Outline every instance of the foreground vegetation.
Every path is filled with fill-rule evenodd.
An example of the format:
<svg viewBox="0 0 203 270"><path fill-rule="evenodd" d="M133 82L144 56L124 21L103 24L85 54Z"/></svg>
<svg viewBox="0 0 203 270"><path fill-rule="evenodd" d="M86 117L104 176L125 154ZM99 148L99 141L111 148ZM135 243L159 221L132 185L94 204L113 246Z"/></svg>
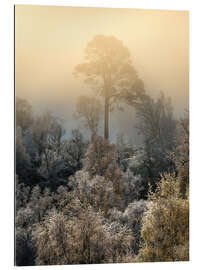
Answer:
<svg viewBox="0 0 203 270"><path fill-rule="evenodd" d="M139 148L126 142L123 136L118 136L117 141L113 143L97 135L97 126L99 122L100 105L93 98L91 102L82 103L86 109L89 104L97 104L91 107L94 112L93 133L91 135L91 125L84 126L90 130L90 139L85 139L80 130L73 130L71 135L64 137L65 133L61 121L48 112L38 117L33 117L31 105L25 100L17 98L16 103L16 247L16 265L76 264L124 262L167 261L182 261L189 260L189 131L188 113L183 119L177 121L173 117L171 108L163 95L156 101L146 94L140 100L140 105L137 110L140 122L139 129L143 137L143 145ZM86 120L84 113L80 110L80 115ZM144 105L149 111L143 110ZM161 107L162 111L158 113Z"/></svg>

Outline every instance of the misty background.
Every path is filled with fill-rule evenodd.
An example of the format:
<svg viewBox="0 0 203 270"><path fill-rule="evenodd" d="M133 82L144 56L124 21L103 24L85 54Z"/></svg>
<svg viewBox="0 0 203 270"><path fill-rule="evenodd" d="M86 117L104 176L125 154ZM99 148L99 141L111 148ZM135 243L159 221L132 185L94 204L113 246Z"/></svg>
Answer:
<svg viewBox="0 0 203 270"><path fill-rule="evenodd" d="M125 9L69 7L16 5L15 10L15 62L16 96L26 99L31 104L35 114L40 114L48 109L55 115L63 119L63 125L66 129L68 135L73 128L80 127L80 122L73 117L77 98L81 95L93 94L92 90L79 78L73 77L73 72L76 65L84 62L84 50L88 42L96 35L112 35L121 40L130 52L132 61L140 77L144 82L146 91L156 98L161 91L167 96L171 97L175 115L178 118L182 116L189 103L189 40L188 11L166 11ZM136 132L136 115L133 108L126 105L124 112L115 111L110 114L110 131L111 139L115 139L118 133L123 133L131 142L136 136L136 143L140 140ZM103 123L101 123L100 133L103 134Z"/></svg>

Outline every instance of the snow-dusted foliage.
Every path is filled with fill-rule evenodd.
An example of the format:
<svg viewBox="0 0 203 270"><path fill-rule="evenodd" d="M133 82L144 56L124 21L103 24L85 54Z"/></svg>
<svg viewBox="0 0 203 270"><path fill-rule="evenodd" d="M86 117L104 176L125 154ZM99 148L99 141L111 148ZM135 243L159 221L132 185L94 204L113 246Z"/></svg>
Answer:
<svg viewBox="0 0 203 270"><path fill-rule="evenodd" d="M84 163L84 169L88 171L90 173L91 177L95 175L98 175L105 176L112 165L114 168L117 164L116 162L117 160L116 145L112 143L112 144L107 140L106 140L99 136L96 139L89 147L86 153Z"/></svg>
<svg viewBox="0 0 203 270"><path fill-rule="evenodd" d="M42 192L39 186L35 186L32 190L29 195L26 192L23 197L23 195L18 193L18 196L21 195L21 205L17 205L16 212L16 226L19 227L23 227L23 228L31 226L35 223L40 222L48 211L53 207L53 197L49 190L47 189L43 190ZM25 192L29 191L28 190L24 188ZM17 189L19 188L18 186Z"/></svg>
<svg viewBox="0 0 203 270"><path fill-rule="evenodd" d="M154 261L172 261L189 260L189 205L188 196L184 199L181 198L179 188L179 183L178 179L171 175L167 175L165 174L158 186L156 192L151 194L149 198L149 202L147 205L147 210L142 221L143 224L141 234L143 241L143 245L139 252L138 259L140 261L145 261L149 262Z"/></svg>
<svg viewBox="0 0 203 270"><path fill-rule="evenodd" d="M17 192L17 199L20 199L16 206L15 230L16 256L16 265L34 265L35 263L34 261L36 248L31 236L34 225L41 222L44 218L47 213L53 206L53 198L49 190L47 188L42 192L39 186L35 186L31 191L26 187L22 184L18 184L16 188Z"/></svg>
<svg viewBox="0 0 203 270"><path fill-rule="evenodd" d="M135 253L137 253L139 249L140 241L140 235L142 223L142 220L143 214L146 209L146 201L142 200L138 200L140 201L134 201L128 205L128 207L122 212L115 208L112 209L110 213L109 220L112 222L118 222L123 225L124 225L132 231L133 239L134 240L130 243Z"/></svg>
<svg viewBox="0 0 203 270"><path fill-rule="evenodd" d="M43 223L37 225L33 233L33 238L36 244L37 249L36 264L40 265L49 264L51 265L56 264L100 263L121 262L124 255L124 251L127 252L130 248L132 238L131 233L128 229L118 224L114 224L108 225L104 220L100 211L96 212L90 207L85 207L78 199L73 203L73 207L77 215L71 216L70 212L68 217L57 211L51 211Z"/></svg>
<svg viewBox="0 0 203 270"><path fill-rule="evenodd" d="M99 116L92 115L95 121L91 127L92 137L90 141L85 140L79 129L74 129L65 139L62 122L50 113L34 118L29 104L23 100L18 100L16 136L16 196L15 229L16 265L29 265L103 263L149 261L168 261L188 260L189 256L189 162L189 123L188 116L176 122L173 117L169 101L161 95L156 101L145 93L140 91L134 98L141 103L136 103L138 115L141 121L139 129L143 136L143 145L138 148L134 145L127 143L122 136L118 136L116 144L96 135ZM96 108L90 108L89 115ZM87 102L83 109L89 108Z"/></svg>
<svg viewBox="0 0 203 270"><path fill-rule="evenodd" d="M62 158L62 160L64 160L66 168L68 168L74 173L82 168L82 165L86 150L87 150L88 144L88 143L84 138L82 134L79 129L76 129L72 130L72 135L70 139L66 141L63 141L61 154Z"/></svg>
<svg viewBox="0 0 203 270"><path fill-rule="evenodd" d="M91 178L92 178L97 175L102 176L106 179L107 182L111 182L113 185L113 189L118 199L121 198L122 194L123 187L122 176L122 172L117 163L117 157L116 146L114 143L110 143L109 140L106 140L101 137L97 137L94 142L89 147L85 155L84 164L84 170L88 171Z"/></svg>
<svg viewBox="0 0 203 270"><path fill-rule="evenodd" d="M78 171L75 175L73 179L70 181L74 182L75 187L74 192L74 196L78 198L85 204L89 204L93 206L93 207L96 211L101 210L103 211L105 215L107 215L110 208L114 207L115 206L119 207L121 203L121 201L118 197L114 190L113 184L112 182L107 180L102 176L97 175L92 178L90 176L88 172L84 171Z"/></svg>
<svg viewBox="0 0 203 270"><path fill-rule="evenodd" d="M175 164L170 156L168 151L167 153L162 152L162 148L158 144L154 143L152 148L147 142L145 146L135 150L133 156L128 159L124 160L129 171L130 171L136 176L140 176L140 188L143 187L140 193L140 199L146 199L148 194L149 186L152 186L154 191L157 183L161 178L162 172L173 172L175 169Z"/></svg>
<svg viewBox="0 0 203 270"><path fill-rule="evenodd" d="M129 166L128 161L134 154L136 150L136 149L135 145L131 144L126 142L123 134L118 134L120 135L117 135L116 147L117 155L117 161L120 168L124 171L126 171L127 170Z"/></svg>
<svg viewBox="0 0 203 270"><path fill-rule="evenodd" d="M131 202L134 200L138 200L144 198L146 191L147 188L148 190L148 185L147 181L138 174L139 175L135 175L128 169L126 173L123 173L122 177L123 189L123 196L125 203L126 206Z"/></svg>

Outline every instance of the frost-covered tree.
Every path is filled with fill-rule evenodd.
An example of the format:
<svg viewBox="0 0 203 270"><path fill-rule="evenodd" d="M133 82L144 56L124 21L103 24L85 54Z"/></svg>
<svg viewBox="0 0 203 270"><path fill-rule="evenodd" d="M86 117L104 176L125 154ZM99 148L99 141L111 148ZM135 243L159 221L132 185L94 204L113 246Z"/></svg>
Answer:
<svg viewBox="0 0 203 270"><path fill-rule="evenodd" d="M169 149L174 148L175 138L175 134L176 122L173 115L173 110L170 98L166 98L164 94L161 92L157 99L153 98L144 90L134 90L136 91L132 94L129 93L128 98L128 103L134 107L139 121L136 125L136 127L141 134L144 138L144 141L148 141L151 145L157 141L164 152Z"/></svg>
<svg viewBox="0 0 203 270"><path fill-rule="evenodd" d="M171 172L175 170L175 165L173 160L169 157L169 153L175 150L176 146L176 121L173 115L173 110L170 99L165 97L163 93L156 99L151 97L146 91L135 91L136 94L132 95L129 94L128 99L129 104L133 105L135 109L139 123L136 123L136 127L141 135L143 136L144 148L143 146L144 156L145 156L142 162L144 164L142 176L148 179L147 181L155 187L156 182L160 179L160 174L164 172Z"/></svg>
<svg viewBox="0 0 203 270"><path fill-rule="evenodd" d="M39 119L39 125L35 127L33 133L34 141L38 147L38 155L40 159L40 163L37 169L38 171L46 180L42 185L48 186L55 191L60 185L66 185L68 177L73 174L82 167L82 160L84 157L85 152L87 148L87 143L84 139L81 132L77 129L72 130L72 133L70 139L62 140L63 129L57 121L48 114L43 117L47 116L47 126Z"/></svg>
<svg viewBox="0 0 203 270"><path fill-rule="evenodd" d="M49 112L45 112L43 115L38 117L33 125L32 130L32 136L33 140L37 147L39 156L44 162L46 167L47 173L48 175L50 171L50 156L49 154L50 150L54 150L58 153L60 149L60 145L62 137L63 136L65 132L59 120L55 117Z"/></svg>
<svg viewBox="0 0 203 270"><path fill-rule="evenodd" d="M64 141L63 144L62 151L62 159L64 160L66 167L70 168L72 171L71 175L72 174L81 169L83 164L83 160L85 156L85 153L87 149L88 145L88 143L84 138L82 134L79 129L73 129L72 132L71 137L68 141Z"/></svg>

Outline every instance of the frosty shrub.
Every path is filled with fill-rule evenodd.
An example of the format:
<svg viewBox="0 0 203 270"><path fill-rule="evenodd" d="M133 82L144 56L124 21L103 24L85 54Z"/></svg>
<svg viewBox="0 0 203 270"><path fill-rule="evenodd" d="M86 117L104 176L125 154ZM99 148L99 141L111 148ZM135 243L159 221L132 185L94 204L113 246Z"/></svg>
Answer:
<svg viewBox="0 0 203 270"><path fill-rule="evenodd" d="M164 153L158 143L154 142L152 147L152 145L151 145L146 142L145 146L141 148L136 150L134 155L130 158L127 161L129 170L132 171L134 175L138 175L141 176L143 189L140 193L140 199L147 199L148 196L149 186L151 186L152 190L155 191L157 183L161 180L161 175L165 172L171 172L171 174L174 170L174 163L169 157L168 153Z"/></svg>
<svg viewBox="0 0 203 270"><path fill-rule="evenodd" d="M81 170L76 173L73 180L76 186L73 193L75 198L79 198L80 201L87 204L87 203L91 205L97 212L100 208L103 211L105 216L106 216L110 208L117 206L119 206L120 202L115 192L113 187L113 183L111 181L107 181L103 176L96 175L91 180L91 178L88 172Z"/></svg>
<svg viewBox="0 0 203 270"><path fill-rule="evenodd" d="M104 263L111 262L121 262L125 252L127 253L130 248L130 243L132 239L130 231L118 224L108 225L104 220L100 211L94 212L90 206L86 207L77 200L73 204L75 208L74 212L78 215L69 215L68 217L59 212L51 211L46 218L41 224L36 225L35 229L33 232L33 238L37 247L36 265L40 265L51 264L49 265L58 264L60 265L65 264Z"/></svg>
<svg viewBox="0 0 203 270"><path fill-rule="evenodd" d="M54 205L58 210L62 211L67 204L71 201L72 197L71 193L69 192L69 188L68 188L64 186L59 186L56 192L57 193L54 193L53 197L54 203Z"/></svg>
<svg viewBox="0 0 203 270"><path fill-rule="evenodd" d="M46 188L42 191L39 186L35 186L32 190L29 188L24 186L24 184L17 184L17 193L18 199L16 207L15 228L16 235L15 239L16 245L16 265L34 265L34 261L36 249L32 237L31 238L33 228L44 219L47 213L54 207L53 203L54 197L52 193Z"/></svg>
<svg viewBox="0 0 203 270"><path fill-rule="evenodd" d="M170 175L164 175L158 186L157 191L149 196L149 202L147 206L148 210L143 218L143 222L141 234L143 241L143 246L140 250L138 256L138 261L144 261L148 262L155 261L178 261L182 260L185 261L189 260L189 248L188 250L189 242L189 203L188 199L183 199L180 197L178 180L174 177Z"/></svg>
<svg viewBox="0 0 203 270"><path fill-rule="evenodd" d="M69 140L65 140L62 142L61 151L61 158L64 162L65 167L64 170L68 170L69 175L71 175L82 168L82 162L85 155L85 153L87 149L88 143L84 138L82 134L79 129L73 129L72 132L71 137Z"/></svg>
<svg viewBox="0 0 203 270"><path fill-rule="evenodd" d="M34 214L35 214L33 210L28 206L25 208L21 208L17 211L16 218L16 226L19 227L25 228L31 225L35 222L35 218Z"/></svg>
<svg viewBox="0 0 203 270"><path fill-rule="evenodd" d="M139 249L140 241L140 235L142 223L142 220L143 214L146 209L146 201L142 200L138 200L140 201L135 201L129 204L127 208L126 208L124 212L117 210L119 209L114 208L111 210L109 220L112 222L118 222L123 225L125 226L132 231L133 240L131 243L132 248L135 253L137 253Z"/></svg>
<svg viewBox="0 0 203 270"><path fill-rule="evenodd" d="M48 189L46 189L42 192L39 186L34 187L30 193L30 188L24 187L23 183L17 186L17 194L19 201L17 201L16 210L15 225L15 229L16 234L15 238L16 246L16 265L34 265L35 247L31 236L34 225L43 220L46 214L53 206L53 199ZM25 192L23 195L23 191ZM22 188L22 190L19 189Z"/></svg>
<svg viewBox="0 0 203 270"><path fill-rule="evenodd" d="M37 249L37 254L35 263L38 265L66 264L74 262L73 254L71 248L71 243L68 236L73 229L71 222L67 223L65 218L61 212L51 211L43 222L36 225L32 233L33 235L33 239L35 242Z"/></svg>
<svg viewBox="0 0 203 270"><path fill-rule="evenodd" d="M118 134L117 137L116 145L117 155L117 159L119 167L125 172L128 168L128 159L129 159L133 156L136 149L135 150L135 145L130 144L125 141L124 136L123 134Z"/></svg>
<svg viewBox="0 0 203 270"><path fill-rule="evenodd" d="M127 208L125 210L122 216L123 223L129 228L132 230L133 235L134 239L133 237L132 248L137 254L140 246L140 240L142 223L142 219L144 212L146 209L146 201L142 200L138 200L140 201L135 201L129 204Z"/></svg>
<svg viewBox="0 0 203 270"><path fill-rule="evenodd" d="M109 169L110 165L115 165L116 163L117 157L116 148L115 144L110 144L109 140L105 140L101 137L97 137L94 143L92 143L89 147L87 152L85 156L84 165L84 169L88 171L90 174L90 176L98 175L105 176Z"/></svg>
<svg viewBox="0 0 203 270"><path fill-rule="evenodd" d="M127 172L122 174L123 192L122 197L126 207L127 205L135 200L139 200L143 198L147 188L148 188L148 184L146 180L144 179L139 175L134 175L128 168Z"/></svg>
<svg viewBox="0 0 203 270"><path fill-rule="evenodd" d="M35 186L32 190L31 192L30 199L27 205L27 207L29 207L33 213L34 224L35 223L40 222L45 215L53 206L53 197L48 188L45 188L44 192L43 190L42 192L39 186Z"/></svg>
<svg viewBox="0 0 203 270"><path fill-rule="evenodd" d="M121 177L122 177L122 173L120 169L117 164L117 160L116 145L112 143L112 144L107 140L106 140L101 137L97 137L94 142L89 147L85 156L84 163L84 170L88 171L90 175L90 177L92 177L96 175L104 176L105 179L112 182L114 191L117 195L119 198L123 188L122 186L122 182Z"/></svg>

